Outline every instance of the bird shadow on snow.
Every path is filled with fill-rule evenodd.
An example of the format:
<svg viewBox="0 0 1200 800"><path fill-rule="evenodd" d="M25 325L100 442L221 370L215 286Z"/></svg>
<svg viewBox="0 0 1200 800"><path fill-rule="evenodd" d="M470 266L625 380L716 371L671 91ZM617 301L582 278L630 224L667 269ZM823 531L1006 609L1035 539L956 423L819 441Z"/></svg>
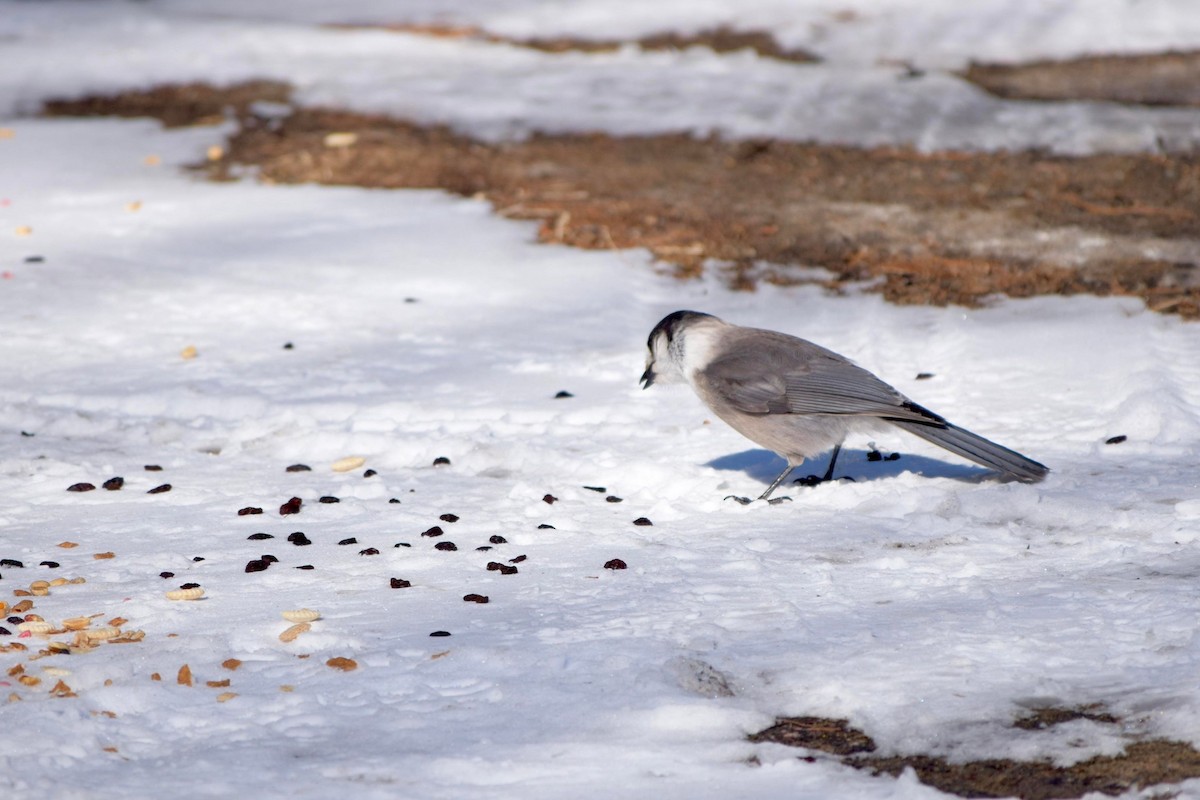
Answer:
<svg viewBox="0 0 1200 800"><path fill-rule="evenodd" d="M929 478L947 478L967 482L977 482L996 474L989 470L968 464L957 464L917 455L903 455L895 460L868 461L868 450L854 450L843 448L838 458L834 473L834 481L849 478L859 483L896 477L905 472L911 472ZM708 462L706 466L725 471L738 471L769 485L786 466L786 460L770 451L759 449L753 449L723 456ZM795 469L783 486L789 486L797 479L812 475L822 476L828 467L829 453L818 458L809 460Z"/></svg>

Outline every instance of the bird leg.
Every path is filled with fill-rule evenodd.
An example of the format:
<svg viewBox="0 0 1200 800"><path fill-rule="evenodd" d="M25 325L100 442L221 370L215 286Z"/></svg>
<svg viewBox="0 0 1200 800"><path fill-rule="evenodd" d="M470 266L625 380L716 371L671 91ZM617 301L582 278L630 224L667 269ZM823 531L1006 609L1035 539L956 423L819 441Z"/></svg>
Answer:
<svg viewBox="0 0 1200 800"><path fill-rule="evenodd" d="M828 467L824 475L819 478L815 475L810 475L795 481L805 486L815 486L821 483L831 481L833 478L834 467L842 445L839 443L833 448Z"/></svg>

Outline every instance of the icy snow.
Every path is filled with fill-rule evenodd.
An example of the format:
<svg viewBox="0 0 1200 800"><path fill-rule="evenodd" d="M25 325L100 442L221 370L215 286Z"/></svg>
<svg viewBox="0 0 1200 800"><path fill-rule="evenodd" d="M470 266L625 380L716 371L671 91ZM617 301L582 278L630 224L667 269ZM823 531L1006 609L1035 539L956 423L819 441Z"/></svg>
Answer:
<svg viewBox="0 0 1200 800"><path fill-rule="evenodd" d="M90 614L126 617L147 639L44 660L6 652L0 662L45 678L32 690L6 678L0 785L7 797L789 797L936 797L912 777L879 778L744 738L782 714L846 717L888 752L1074 760L1120 751L1126 734L1200 742L1197 621L1200 350L1193 327L1128 300L1041 298L978 309L891 307L870 293L833 298L812 287L730 294L716 279L682 284L659 274L644 252L589 253L535 244L533 225L498 219L486 204L436 193L205 183L184 171L225 133L223 128L164 131L153 121L43 120L19 116L47 96L202 78L286 77L299 81L302 99L379 109L481 130L588 127L779 132L812 112L800 95L772 103L760 128L740 121L774 84L804 87L808 68L700 52L550 57L501 46L309 27L325 4L95 3L0 4L0 108L12 138L0 139L0 354L4 444L0 449L0 555L26 564L0 569L5 596L38 578L86 577L35 601L47 620ZM1009 485L900 433L874 442L900 461L867 463L867 441L848 441L845 482L791 491L792 504L738 506L721 498L758 491L779 462L713 420L686 390L638 389L648 329L677 307L805 336L856 359L920 402L1055 469L1041 486ZM901 56L928 27L955 34L1003 22L986 49L949 49L988 57L1015 30L1070 36L1055 52L1113 45L1113 14L1129 49L1200 43L1188 4L1109 2L1098 16L1069 4L984 3L945 17L962 4L878 4L855 25L894 24L896 53L866 36L872 54ZM928 145L1014 146L1064 113L1076 120L1068 149L1098 147L1134 130L1197 129L1197 114L1087 105L1044 107L988 100L954 111L965 90L943 75L922 89L934 103L892 134ZM572 4L506 2L493 5L412 3L399 18L470 22L530 33L605 19L604 34L725 21L730 7ZM815 81L848 94L825 137L907 109L906 84L834 63ZM1082 721L1032 733L1009 725L1030 706L1102 703L1125 721L1123 728ZM280 611L307 606L324 614L310 632L285 645ZM163 593L191 580L205 587L205 601L170 602ZM62 667L77 698L50 698L48 666ZM124 476L123 490L66 493L69 484ZM377 476L330 471L334 459L360 454ZM780 21L790 5L748 4L748 20ZM897 99L895 108L863 107L860 82ZM988 108L1000 109L1013 126L981 140ZM1009 40L1014 55L1038 55L1049 38ZM264 552L281 560L263 573L242 570ZM363 4L361 19L389 17L392 5ZM526 554L514 576L484 568ZM325 666L335 655L358 661L352 673ZM302 513L281 518L278 506L297 495ZM296 548L284 537L302 529L314 545ZM186 662L198 685L174 682ZM714 85L739 89L712 103Z"/></svg>

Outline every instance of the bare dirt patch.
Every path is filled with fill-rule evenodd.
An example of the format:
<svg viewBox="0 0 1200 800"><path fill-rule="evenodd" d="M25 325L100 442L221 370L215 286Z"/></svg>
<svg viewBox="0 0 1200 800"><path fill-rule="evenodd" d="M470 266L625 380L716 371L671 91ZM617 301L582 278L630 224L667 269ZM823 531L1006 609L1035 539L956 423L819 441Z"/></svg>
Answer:
<svg viewBox="0 0 1200 800"><path fill-rule="evenodd" d="M1200 106L1200 52L1172 52L1163 54L1109 56L1099 55L1060 61L1047 60L1020 64L996 64L972 63L962 76L993 94L1004 98L1052 101L1089 100L1160 106Z"/></svg>
<svg viewBox="0 0 1200 800"><path fill-rule="evenodd" d="M1128 791L1200 777L1200 754L1190 744L1166 740L1154 740L1131 743L1121 755L1096 757L1068 767L1058 767L1048 761L1021 761L993 759L955 763L944 758L924 755L875 756L876 745L870 737L841 720L805 717L777 719L773 726L748 738L754 743L771 742L834 754L845 764L877 774L897 776L910 767L923 783L962 797L1018 797L1027 800L1050 800L1054 798L1079 798L1091 791L1114 796ZM1038 709L1034 716L1047 720L1044 727L1074 719L1085 718L1100 722L1120 721L1092 706L1092 712L1058 708Z"/></svg>
<svg viewBox="0 0 1200 800"><path fill-rule="evenodd" d="M800 48L784 48L772 34L762 31L740 30L725 26L702 30L694 34L683 34L668 32L653 34L632 40L594 39L575 37L514 38L498 35L473 26L425 25L403 23L385 24L372 25L338 24L329 26L342 29L373 29L435 37L508 44L553 53L577 52L586 53L612 52L630 46L649 51L681 50L693 47L705 47L717 53L751 50L763 57L795 63L812 63L820 60L814 55Z"/></svg>
<svg viewBox="0 0 1200 800"><path fill-rule="evenodd" d="M866 281L892 302L977 305L997 294L1020 297L1048 294L1132 295L1144 298L1152 309L1200 317L1200 156L1189 154L1098 155L1074 159L1037 152L925 154L898 148L861 148L774 141L727 141L679 135L628 137L601 135L535 136L521 142L486 143L449 130L379 116L324 109L295 108L289 116L256 115L253 98L285 103L286 87L267 83L219 89L191 85L47 104L47 114L137 113L173 121L209 121L218 106L241 122L222 156L201 167L216 181L236 177L250 168L264 182L333 184L386 188L435 188L488 199L503 216L540 221L540 240L587 248L646 248L686 279L716 266L735 288L751 289L760 281L787 284L817 280L832 290ZM826 271L815 280L812 266Z"/></svg>

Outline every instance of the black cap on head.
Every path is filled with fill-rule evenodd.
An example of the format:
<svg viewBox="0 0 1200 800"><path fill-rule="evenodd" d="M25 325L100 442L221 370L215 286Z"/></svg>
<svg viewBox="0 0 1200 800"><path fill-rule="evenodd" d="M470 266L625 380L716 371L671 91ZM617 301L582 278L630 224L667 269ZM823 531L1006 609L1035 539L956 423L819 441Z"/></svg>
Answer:
<svg viewBox="0 0 1200 800"><path fill-rule="evenodd" d="M663 318L652 330L647 341L647 346L652 349L654 339L661 333L665 334L668 342L673 340L676 332L682 324L695 319L711 317L713 315L687 310L680 310L672 313Z"/></svg>

